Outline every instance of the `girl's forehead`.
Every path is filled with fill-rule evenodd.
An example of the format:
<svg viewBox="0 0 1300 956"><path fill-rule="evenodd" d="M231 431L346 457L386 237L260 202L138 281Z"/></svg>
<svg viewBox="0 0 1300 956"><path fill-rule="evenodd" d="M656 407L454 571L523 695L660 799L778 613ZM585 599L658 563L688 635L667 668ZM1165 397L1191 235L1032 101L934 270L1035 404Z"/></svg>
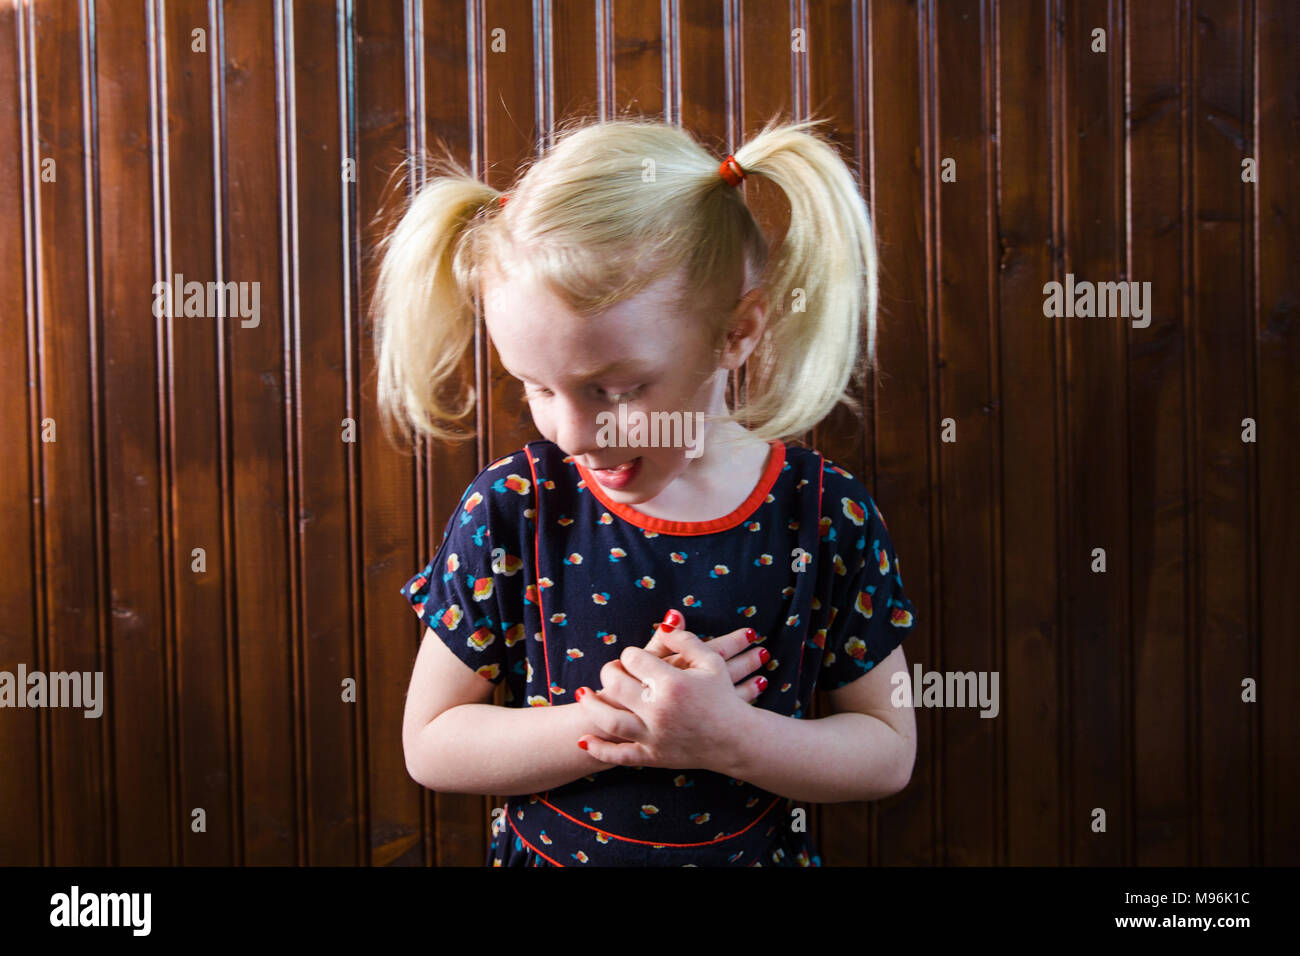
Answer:
<svg viewBox="0 0 1300 956"><path fill-rule="evenodd" d="M567 376L574 370L601 369L621 361L627 368L661 366L673 356L689 364L694 361L695 336L686 317L670 313L663 291L652 287L593 316L582 316L542 285L518 279L484 285L484 317L492 342L507 369L517 376L531 378Z"/></svg>
<svg viewBox="0 0 1300 956"><path fill-rule="evenodd" d="M608 340L617 340L617 345L630 338L672 343L689 336L692 318L678 313L673 296L675 287L659 281L593 315L580 314L543 282L526 277L513 277L489 279L485 277L482 284L482 298L485 318L488 324L508 333L543 328L552 336L567 337L597 345Z"/></svg>

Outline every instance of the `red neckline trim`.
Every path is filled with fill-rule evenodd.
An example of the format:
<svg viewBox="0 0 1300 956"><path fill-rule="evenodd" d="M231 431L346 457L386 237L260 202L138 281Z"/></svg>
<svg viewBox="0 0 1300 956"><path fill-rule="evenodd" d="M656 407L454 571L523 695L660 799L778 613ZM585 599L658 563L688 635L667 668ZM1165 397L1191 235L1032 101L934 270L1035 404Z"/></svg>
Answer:
<svg viewBox="0 0 1300 956"><path fill-rule="evenodd" d="M679 521L663 519L645 514L628 505L613 501L585 467L574 462L587 490L611 512L631 524L644 530L675 535L702 535L730 529L738 525L751 515L763 501L774 485L783 468L786 458L786 446L781 440L773 440L769 442L771 449L766 466L758 484L742 503L729 514L708 521Z"/></svg>

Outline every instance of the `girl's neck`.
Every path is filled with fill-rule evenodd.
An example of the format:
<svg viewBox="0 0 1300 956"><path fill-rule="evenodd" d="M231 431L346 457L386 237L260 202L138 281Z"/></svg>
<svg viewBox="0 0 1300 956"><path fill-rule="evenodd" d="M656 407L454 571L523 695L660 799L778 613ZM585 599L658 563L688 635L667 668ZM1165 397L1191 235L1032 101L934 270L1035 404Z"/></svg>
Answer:
<svg viewBox="0 0 1300 956"><path fill-rule="evenodd" d="M691 522L710 521L730 514L746 500L761 480L772 450L770 444L758 438L738 423L727 422L709 427L703 443L704 453L698 458L689 460L686 470L654 499L631 506L641 513L664 520Z"/></svg>

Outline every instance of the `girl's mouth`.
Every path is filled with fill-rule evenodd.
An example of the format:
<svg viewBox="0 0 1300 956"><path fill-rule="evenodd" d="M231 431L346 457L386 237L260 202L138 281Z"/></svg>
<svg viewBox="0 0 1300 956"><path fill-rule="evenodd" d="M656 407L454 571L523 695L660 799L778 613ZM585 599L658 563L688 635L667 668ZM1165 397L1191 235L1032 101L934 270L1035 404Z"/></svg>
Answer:
<svg viewBox="0 0 1300 956"><path fill-rule="evenodd" d="M621 489L631 483L639 473L641 464L641 457L639 456L614 468L606 469L593 469L591 473L603 487L615 490Z"/></svg>

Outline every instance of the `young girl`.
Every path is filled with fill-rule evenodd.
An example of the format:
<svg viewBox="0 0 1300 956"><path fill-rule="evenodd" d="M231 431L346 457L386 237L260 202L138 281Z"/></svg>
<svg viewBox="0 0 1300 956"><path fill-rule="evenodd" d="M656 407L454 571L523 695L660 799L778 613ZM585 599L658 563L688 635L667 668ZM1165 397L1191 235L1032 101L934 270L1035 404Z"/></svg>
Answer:
<svg viewBox="0 0 1300 956"><path fill-rule="evenodd" d="M809 123L769 125L721 165L681 129L652 121L620 120L568 128L505 196L446 160L416 196L384 246L375 305L381 406L389 420L439 440L465 436L453 426L473 408L474 393L458 376L475 334L476 303L504 368L521 381L541 440L492 462L466 489L435 558L401 589L426 627L407 694L403 741L410 776L432 790L513 795L493 818L490 865L821 865L794 801L875 800L905 787L916 755L914 714L889 677L907 668L899 645L915 624L885 521L862 482L816 453L782 440L812 428L841 400L858 365L860 317L867 318L867 361L874 361L876 262L867 210L849 169ZM790 200L790 226L773 256L737 185L753 175L775 182ZM728 408L728 373L744 367L746 400ZM828 691L831 716L805 718L815 687ZM504 681L506 707L490 704L494 686Z"/></svg>

